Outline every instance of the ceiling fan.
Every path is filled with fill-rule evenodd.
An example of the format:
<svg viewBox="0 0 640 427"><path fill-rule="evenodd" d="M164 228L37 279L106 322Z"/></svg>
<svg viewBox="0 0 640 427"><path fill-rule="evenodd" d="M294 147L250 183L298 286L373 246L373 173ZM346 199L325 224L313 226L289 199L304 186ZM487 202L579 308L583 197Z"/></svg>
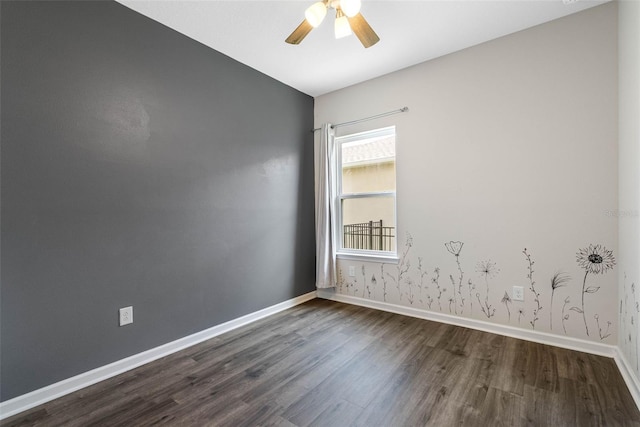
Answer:
<svg viewBox="0 0 640 427"><path fill-rule="evenodd" d="M354 33L358 38L365 48L373 46L380 40L378 36L365 19L360 12L361 0L323 0L315 3L305 10L305 19L289 36L285 41L290 44L299 44L309 33L314 28L320 25L324 19L329 8L335 9L336 13L336 17L334 28L336 38L342 38Z"/></svg>

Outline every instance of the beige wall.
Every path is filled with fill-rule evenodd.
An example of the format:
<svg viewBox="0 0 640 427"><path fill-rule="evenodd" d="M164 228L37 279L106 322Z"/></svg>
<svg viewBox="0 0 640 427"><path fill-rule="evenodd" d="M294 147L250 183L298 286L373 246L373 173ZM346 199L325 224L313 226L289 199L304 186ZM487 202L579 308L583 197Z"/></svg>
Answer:
<svg viewBox="0 0 640 427"><path fill-rule="evenodd" d="M357 286L340 286L338 292L515 327L612 344L616 342L618 330L617 264L603 274L589 274L577 261L579 251L600 244L618 258L618 218L613 213L618 209L617 92L617 4L612 2L317 98L315 102L315 126L325 122L338 123L408 106L411 111L338 130L339 135L396 125L396 144L399 251L409 263L404 273L391 264L382 267L392 276L382 275L379 263L339 260L339 269L354 265L365 270ZM524 287L524 302L511 301L513 285ZM551 286L555 272L562 272L570 280ZM592 292L585 294L584 317L580 312L583 285ZM464 242L456 257L458 246L451 241ZM390 283L383 293L383 279ZM438 286L433 280L439 271Z"/></svg>

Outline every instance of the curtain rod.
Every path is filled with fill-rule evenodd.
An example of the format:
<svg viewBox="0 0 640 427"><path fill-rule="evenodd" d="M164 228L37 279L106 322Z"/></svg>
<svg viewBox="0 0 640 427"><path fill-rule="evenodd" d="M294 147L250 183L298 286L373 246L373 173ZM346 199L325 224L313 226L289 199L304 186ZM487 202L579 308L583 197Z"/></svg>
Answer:
<svg viewBox="0 0 640 427"><path fill-rule="evenodd" d="M341 123L330 126L334 129L338 127L351 125L378 118L379 118L395 114L402 113L409 111L409 108L405 106L399 109L387 112L372 116L360 119ZM311 130L314 132L322 128L315 128Z"/></svg>

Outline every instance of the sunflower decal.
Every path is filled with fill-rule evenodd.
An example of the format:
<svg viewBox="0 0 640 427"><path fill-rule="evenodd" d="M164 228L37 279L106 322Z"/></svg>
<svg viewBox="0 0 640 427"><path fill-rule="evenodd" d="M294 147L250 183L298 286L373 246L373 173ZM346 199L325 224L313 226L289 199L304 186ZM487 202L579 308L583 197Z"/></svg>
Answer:
<svg viewBox="0 0 640 427"><path fill-rule="evenodd" d="M604 274L615 266L616 262L612 251L601 245L589 245L587 248L579 249L576 255L576 260L579 266L585 270L585 275L583 280L582 295L582 307L573 307L570 309L582 314L587 336L589 336L589 328L586 320L585 307L585 295L595 293L601 288L598 286L587 286L587 279L590 274L596 275L600 274Z"/></svg>
<svg viewBox="0 0 640 427"><path fill-rule="evenodd" d="M597 244L599 245L589 245L589 247L581 249L577 252L577 261L579 266L587 271L587 273L596 274L603 274L614 267L616 263L612 250L607 250L604 246Z"/></svg>

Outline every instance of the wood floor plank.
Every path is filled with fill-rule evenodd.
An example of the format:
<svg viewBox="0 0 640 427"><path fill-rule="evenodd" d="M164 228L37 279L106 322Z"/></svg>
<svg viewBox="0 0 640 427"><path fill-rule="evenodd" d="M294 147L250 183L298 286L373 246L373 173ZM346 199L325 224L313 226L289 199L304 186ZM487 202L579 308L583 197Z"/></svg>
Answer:
<svg viewBox="0 0 640 427"><path fill-rule="evenodd" d="M310 427L334 427L342 425L348 425L353 421L359 417L363 410L362 408L347 401L343 400L338 400L330 405L309 424Z"/></svg>
<svg viewBox="0 0 640 427"><path fill-rule="evenodd" d="M502 426L640 426L640 413L612 359L533 343L473 330L325 300L316 299L216 337L171 355L2 421L0 426L234 426L271 426L292 427L315 426Z"/></svg>
<svg viewBox="0 0 640 427"><path fill-rule="evenodd" d="M515 426L521 423L524 400L522 396L507 392L491 387L487 392L485 399L480 410L474 413L474 419L481 420L487 425L496 426ZM467 419L465 425L471 425L473 419Z"/></svg>

